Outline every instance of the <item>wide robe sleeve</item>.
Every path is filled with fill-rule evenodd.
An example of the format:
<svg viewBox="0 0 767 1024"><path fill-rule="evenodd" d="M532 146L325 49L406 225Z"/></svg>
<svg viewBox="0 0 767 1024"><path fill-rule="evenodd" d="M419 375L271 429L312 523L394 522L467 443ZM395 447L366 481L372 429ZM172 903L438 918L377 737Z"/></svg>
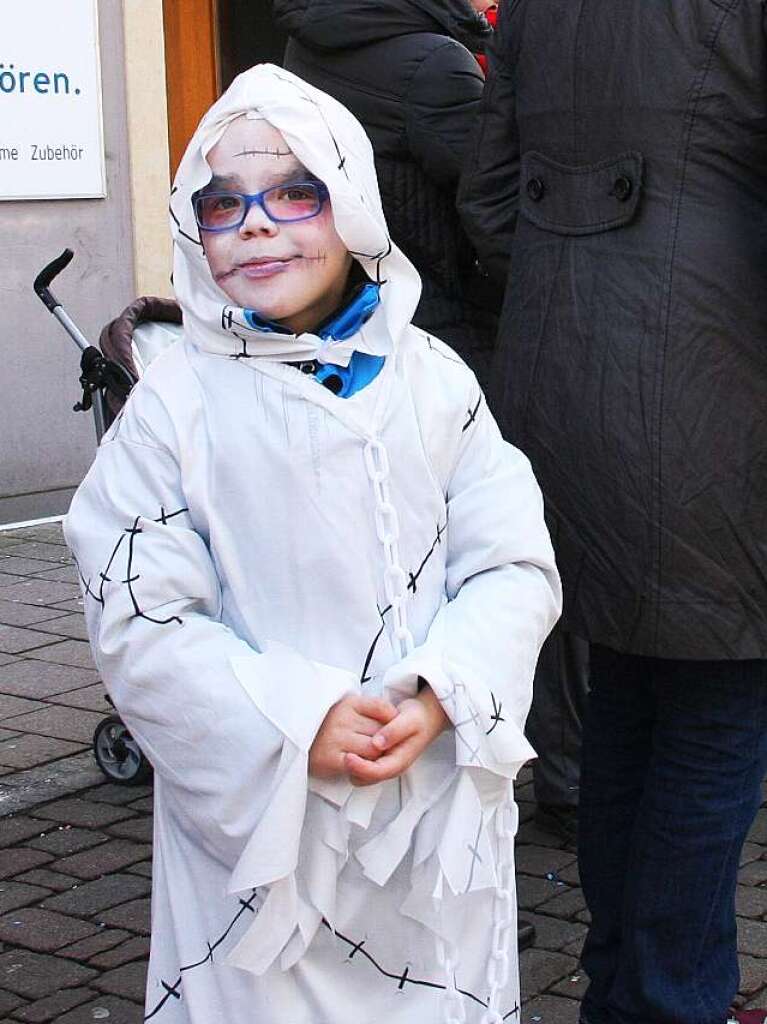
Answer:
<svg viewBox="0 0 767 1024"><path fill-rule="evenodd" d="M162 781L166 807L181 828L227 868L233 869L248 843L258 831L263 839L258 873L249 879L251 885L267 884L290 863L296 864L307 789L307 751L329 707L357 685L351 672L314 662L279 644L258 652L222 621L222 590L211 555L187 505L173 428L160 400L141 383L99 450L94 465L75 496L65 523L65 535L77 562L84 589L87 621L94 657L114 703ZM290 715L274 696L289 689L293 697ZM293 799L289 805L279 798L284 791Z"/></svg>
<svg viewBox="0 0 767 1024"><path fill-rule="evenodd" d="M424 678L435 692L454 727L457 765L469 768L482 768L506 778L515 778L521 764L535 755L523 732L532 697L533 677L539 651L561 611L561 589L550 539L544 522L542 498L527 457L504 440L478 388L468 410L457 457L447 485L447 530L446 601L438 611L425 642L387 672L383 683L392 694L411 692L415 679Z"/></svg>

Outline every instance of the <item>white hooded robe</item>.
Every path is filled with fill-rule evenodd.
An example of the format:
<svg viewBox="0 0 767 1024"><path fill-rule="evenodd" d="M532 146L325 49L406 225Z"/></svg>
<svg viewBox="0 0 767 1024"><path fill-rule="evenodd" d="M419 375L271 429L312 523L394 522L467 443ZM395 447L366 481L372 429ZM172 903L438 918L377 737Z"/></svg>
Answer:
<svg viewBox="0 0 767 1024"><path fill-rule="evenodd" d="M420 291L416 272L386 234L369 142L355 119L336 102L282 70L263 64L241 75L201 122L179 169L171 201L175 248L174 285L184 313L184 336L151 364L101 446L64 526L81 574L94 657L117 708L155 768L155 860L146 1019L161 1024L488 1024L519 1019L512 836L517 826L510 782L533 752L522 734L539 648L559 613L560 591L538 489L525 456L502 440L473 375L452 350L409 324ZM279 129L300 161L329 187L337 231L371 280L382 282L380 307L353 338L338 342L255 332L209 276L191 206L191 195L211 177L204 157L234 117L253 111ZM308 777L308 751L327 710L347 693L383 694L395 702L415 693L419 676L431 684L453 724L401 778L363 789ZM313 358L345 364L355 349L387 357L376 380L344 400L286 361Z"/></svg>

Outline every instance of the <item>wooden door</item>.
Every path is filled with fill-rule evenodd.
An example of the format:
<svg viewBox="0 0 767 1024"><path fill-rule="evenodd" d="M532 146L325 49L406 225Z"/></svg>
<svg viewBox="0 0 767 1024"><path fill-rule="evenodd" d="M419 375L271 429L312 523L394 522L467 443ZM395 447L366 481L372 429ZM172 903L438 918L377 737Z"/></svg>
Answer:
<svg viewBox="0 0 767 1024"><path fill-rule="evenodd" d="M220 68L218 34L219 15L218 0L163 0L163 9L169 132L170 168L172 179L188 142L201 118L220 93Z"/></svg>

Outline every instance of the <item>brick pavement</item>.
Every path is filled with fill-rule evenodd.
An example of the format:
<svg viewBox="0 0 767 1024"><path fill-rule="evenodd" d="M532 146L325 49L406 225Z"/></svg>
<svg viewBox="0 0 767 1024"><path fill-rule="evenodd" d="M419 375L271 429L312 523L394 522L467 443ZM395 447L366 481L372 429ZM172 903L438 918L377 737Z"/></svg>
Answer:
<svg viewBox="0 0 767 1024"><path fill-rule="evenodd" d="M77 578L57 525L43 525L0 534L0 1020L5 1024L92 1024L140 1024L148 945L151 868L151 787L125 788L106 782L93 764L89 741L96 723L110 710L86 645ZM534 824L530 772L524 770L517 792L522 822L517 845L517 877L520 912L537 926L536 945L521 955L523 1024L577 1024L579 998L586 984L578 960L587 920L574 854ZM738 892L739 936L742 975L740 1004L767 1006L767 804L761 809L744 852Z"/></svg>

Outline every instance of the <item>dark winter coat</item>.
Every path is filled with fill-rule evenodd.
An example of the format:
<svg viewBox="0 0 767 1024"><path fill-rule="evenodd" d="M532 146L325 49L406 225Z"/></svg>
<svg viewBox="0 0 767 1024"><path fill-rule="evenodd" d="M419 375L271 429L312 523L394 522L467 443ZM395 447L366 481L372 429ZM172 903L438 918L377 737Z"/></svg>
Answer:
<svg viewBox="0 0 767 1024"><path fill-rule="evenodd" d="M764 3L750 0L507 0L501 7L497 46L459 203L485 263L502 276L511 262L500 332L498 374L504 385L496 403L509 438L529 454L543 489L565 587L565 628L618 650L670 658L737 659L767 658L767 52Z"/></svg>
<svg viewBox="0 0 767 1024"><path fill-rule="evenodd" d="M414 322L453 345L481 376L485 376L497 323L491 307L500 305L476 271L474 253L463 232L454 204L466 140L478 113L484 80L473 54L492 32L483 17L476 14L468 0L274 0L276 22L290 34L284 66L345 104L363 124L373 144L383 205L392 239L404 250L422 275L423 293Z"/></svg>

